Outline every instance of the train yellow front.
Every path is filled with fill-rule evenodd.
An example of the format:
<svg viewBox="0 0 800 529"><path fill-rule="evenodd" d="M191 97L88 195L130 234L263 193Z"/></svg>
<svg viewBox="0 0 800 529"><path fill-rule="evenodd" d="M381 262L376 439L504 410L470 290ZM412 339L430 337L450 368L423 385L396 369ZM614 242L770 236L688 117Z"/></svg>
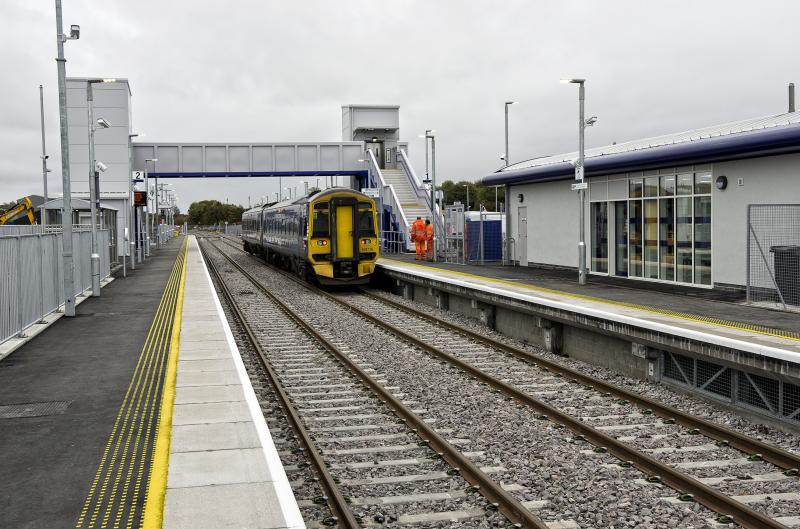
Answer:
<svg viewBox="0 0 800 529"><path fill-rule="evenodd" d="M244 251L260 256L269 262L290 270L306 279L315 280L324 285L349 284L364 284L368 282L374 271L379 254L378 227L375 203L371 198L359 192L345 188L332 188L295 199L259 206L246 211L242 218L242 234Z"/></svg>

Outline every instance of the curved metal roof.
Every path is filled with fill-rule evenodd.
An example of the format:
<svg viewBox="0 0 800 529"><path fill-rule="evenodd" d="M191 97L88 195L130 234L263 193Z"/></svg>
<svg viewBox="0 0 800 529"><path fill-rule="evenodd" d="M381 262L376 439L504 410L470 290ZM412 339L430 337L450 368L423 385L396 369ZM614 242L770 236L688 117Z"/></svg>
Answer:
<svg viewBox="0 0 800 529"><path fill-rule="evenodd" d="M633 170L729 160L750 157L800 152L800 113L787 113L759 118L617 144L585 150L585 170L588 177ZM481 179L481 183L488 185L509 184L564 179L574 176L573 161L577 159L577 151L564 154L533 159L511 165Z"/></svg>

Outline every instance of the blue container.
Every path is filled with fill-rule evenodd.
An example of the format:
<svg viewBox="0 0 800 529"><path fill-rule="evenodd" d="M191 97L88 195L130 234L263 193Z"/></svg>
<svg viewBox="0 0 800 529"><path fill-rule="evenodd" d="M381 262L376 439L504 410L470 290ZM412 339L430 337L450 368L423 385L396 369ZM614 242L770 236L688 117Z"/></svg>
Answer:
<svg viewBox="0 0 800 529"><path fill-rule="evenodd" d="M483 239L484 261L498 261L502 260L502 221L498 220L483 220ZM468 261L480 261L480 238L481 222L467 219L466 223L465 244L465 253Z"/></svg>

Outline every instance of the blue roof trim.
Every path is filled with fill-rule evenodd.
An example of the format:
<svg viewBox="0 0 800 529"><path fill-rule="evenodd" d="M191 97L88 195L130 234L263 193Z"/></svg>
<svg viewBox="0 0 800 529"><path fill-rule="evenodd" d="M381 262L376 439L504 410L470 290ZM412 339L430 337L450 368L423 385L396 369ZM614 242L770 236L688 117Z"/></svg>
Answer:
<svg viewBox="0 0 800 529"><path fill-rule="evenodd" d="M599 176L618 172L684 165L695 163L708 163L752 157L794 153L800 152L800 123L784 126L757 130L632 151L589 158L585 160L586 176ZM553 164L516 170L500 171L481 178L480 182L485 185L495 185L528 183L567 179L574 176L574 166L567 161Z"/></svg>
<svg viewBox="0 0 800 529"><path fill-rule="evenodd" d="M300 177L323 176L353 176L366 177L369 171L363 170L344 170L342 171L277 171L213 172L162 172L156 171L148 172L148 177L169 178L196 178L229 177Z"/></svg>

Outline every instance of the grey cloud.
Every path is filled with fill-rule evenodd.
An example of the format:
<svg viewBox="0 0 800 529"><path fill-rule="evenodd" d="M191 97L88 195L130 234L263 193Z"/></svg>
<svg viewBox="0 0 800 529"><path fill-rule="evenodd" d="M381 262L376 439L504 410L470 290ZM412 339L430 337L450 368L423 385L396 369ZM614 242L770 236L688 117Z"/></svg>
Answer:
<svg viewBox="0 0 800 529"><path fill-rule="evenodd" d="M82 40L67 44L68 74L125 77L131 79L134 131L145 133L147 141L292 141L341 139L340 105L350 103L401 104L401 134L411 145L412 162L423 171L422 141L416 136L427 127L437 129L438 178L476 178L498 167L503 145L503 100L521 100L511 113L511 155L514 160L575 149L576 88L557 83L562 76L578 75L587 77L587 111L601 118L586 139L591 146L785 111L785 84L795 76L794 23L800 11L797 2L693 1L476 1L456 0L381 2L306 0L293 2L121 1L64 0L64 22L82 24ZM0 201L40 191L38 84L46 85L47 138L51 159L51 190L60 188L53 4L17 1L0 4L0 20L9 21L0 60L8 74L0 87ZM215 197L241 203L276 190L278 182L250 179L213 182L194 180L175 183L184 209L193 200Z"/></svg>

